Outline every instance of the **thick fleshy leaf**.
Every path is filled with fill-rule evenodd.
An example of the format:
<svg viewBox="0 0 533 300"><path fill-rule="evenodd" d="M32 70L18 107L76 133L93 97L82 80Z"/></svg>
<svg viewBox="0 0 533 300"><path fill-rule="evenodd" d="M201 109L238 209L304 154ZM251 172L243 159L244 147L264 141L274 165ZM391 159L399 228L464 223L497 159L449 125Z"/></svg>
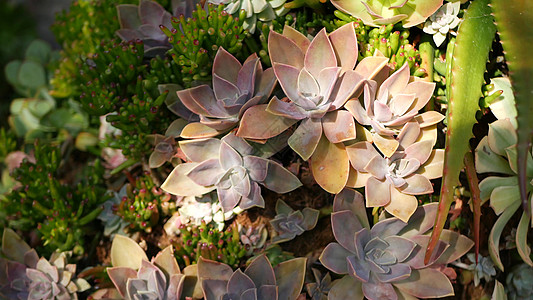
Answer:
<svg viewBox="0 0 533 300"><path fill-rule="evenodd" d="M222 100L226 99L230 101L235 100L239 97L240 93L239 88L235 84L224 79L213 73L213 90L215 95L217 99Z"/></svg>
<svg viewBox="0 0 533 300"><path fill-rule="evenodd" d="M342 278L334 281L332 286L328 294L328 300L343 300L348 299L359 300L363 300L364 296L362 289L362 285L361 282L355 279L348 275L347 275Z"/></svg>
<svg viewBox="0 0 533 300"><path fill-rule="evenodd" d="M278 292L279 298L284 299L296 299L298 295L299 295L304 283L305 275L306 264L307 258L295 258L290 260L282 262L275 267L274 271L278 288Z"/></svg>
<svg viewBox="0 0 533 300"><path fill-rule="evenodd" d="M237 83L238 77L239 72L242 67L241 63L232 55L224 49L225 48L220 47L217 52L215 58L213 62L213 73L231 83Z"/></svg>
<svg viewBox="0 0 533 300"><path fill-rule="evenodd" d="M122 297L126 297L127 293L126 285L129 278L137 278L137 273L135 270L128 267L113 267L107 269L107 273L112 282L119 292Z"/></svg>
<svg viewBox="0 0 533 300"><path fill-rule="evenodd" d="M175 195L184 196L199 196L207 193L215 189L214 185L210 187L205 187L197 184L186 175L200 163L184 163L186 164L181 164L175 167L173 171L169 174L164 183L161 185L161 189L167 192Z"/></svg>
<svg viewBox="0 0 533 300"><path fill-rule="evenodd" d="M499 268L502 271L504 271L504 267L501 261L500 256L500 250L499 246L501 234L504 228L507 224L513 215L518 209L522 203L520 201L516 201L504 211L497 220L492 227L490 234L489 233L488 246L490 255L495 266Z"/></svg>
<svg viewBox="0 0 533 300"><path fill-rule="evenodd" d="M394 216L407 223L410 217L415 211L418 206L418 202L415 196L404 194L397 189L393 187L390 192L391 196L391 200L385 207L386 211L390 213Z"/></svg>
<svg viewBox="0 0 533 300"><path fill-rule="evenodd" d="M329 38L336 55L338 67L339 65L342 69L343 73L350 70L353 70L356 64L358 55L358 44L356 35L353 27L353 23L348 23L329 34Z"/></svg>
<svg viewBox="0 0 533 300"><path fill-rule="evenodd" d="M296 67L299 71L304 65L304 54L300 48L295 42L288 38L283 36L275 31L271 30L269 34L268 41L268 48L270 57L272 64L279 63L290 65Z"/></svg>
<svg viewBox="0 0 533 300"><path fill-rule="evenodd" d="M493 191L496 187L505 186L518 186L518 179L516 176L508 177L500 177L492 176L486 178L481 181L479 185L480 189L480 197L483 202L489 199Z"/></svg>
<svg viewBox="0 0 533 300"><path fill-rule="evenodd" d="M5 256L11 260L19 262L24 264L24 254L31 250L31 247L17 234L13 230L9 228L5 227L3 231L2 242L2 252Z"/></svg>
<svg viewBox="0 0 533 300"><path fill-rule="evenodd" d="M399 146L399 142L392 136L386 136L378 134L373 134L373 138L374 144L381 152L386 157L390 157L395 153Z"/></svg>
<svg viewBox="0 0 533 300"><path fill-rule="evenodd" d="M226 189L218 188L217 191L217 195L221 205L223 212L228 212L232 210L235 208L241 199L242 196L233 188Z"/></svg>
<svg viewBox="0 0 533 300"><path fill-rule="evenodd" d="M209 279L214 279L219 280L228 281L233 273L233 270L227 265L219 262L213 261L200 257L198 264L198 276L200 280Z"/></svg>
<svg viewBox="0 0 533 300"><path fill-rule="evenodd" d="M311 42L309 46L305 55L304 62L305 67L316 79L321 71L326 68L337 67L337 61L334 50L328 37L325 29L322 29L314 38Z"/></svg>
<svg viewBox="0 0 533 300"><path fill-rule="evenodd" d="M444 149L436 149L431 152L431 154L426 162L426 164L422 166L418 169L417 173L420 174L429 179L433 179L437 178L442 177L443 170L444 154Z"/></svg>
<svg viewBox="0 0 533 300"><path fill-rule="evenodd" d="M400 236L390 236L383 239L390 245L386 250L390 251L397 260L397 262L404 262L410 255L416 246L416 243L412 241L407 238Z"/></svg>
<svg viewBox="0 0 533 300"><path fill-rule="evenodd" d="M173 253L174 252L172 246L168 246L157 254L153 260L153 263L157 265L161 270L165 272L168 277L174 274L180 274L181 272Z"/></svg>
<svg viewBox="0 0 533 300"><path fill-rule="evenodd" d="M443 264L443 265L454 261L458 259L464 255L474 246L474 242L465 236L453 231L444 229L441 235L440 240L448 244L449 245L444 252L436 261L434 264L436 266Z"/></svg>
<svg viewBox="0 0 533 300"><path fill-rule="evenodd" d="M410 277L406 280L394 283L395 287L409 294L419 298L437 298L449 296L454 296L453 286L447 277L437 269L425 268L426 269L412 270Z"/></svg>
<svg viewBox="0 0 533 300"><path fill-rule="evenodd" d="M139 15L138 6L133 4L122 4L116 6L118 17L119 22L121 28L131 29L135 29L139 27L142 23Z"/></svg>
<svg viewBox="0 0 533 300"><path fill-rule="evenodd" d="M410 195L421 195L431 193L433 192L433 187L429 179L422 175L418 174L413 174L409 176L404 178L408 184L406 186L402 186L399 190L403 193Z"/></svg>
<svg viewBox="0 0 533 300"><path fill-rule="evenodd" d="M396 293L393 287L390 283L372 283L368 282L362 284L362 290L365 296L369 299L382 299L397 300L398 298Z"/></svg>
<svg viewBox="0 0 533 300"><path fill-rule="evenodd" d="M239 295L250 289L255 288L255 285L253 281L239 269L237 269L230 278L228 282L227 287L228 293Z"/></svg>
<svg viewBox="0 0 533 300"><path fill-rule="evenodd" d="M289 145L302 159L306 161L312 156L316 149L322 136L322 124L320 119L306 118L308 119L304 119L295 131L288 140Z"/></svg>
<svg viewBox="0 0 533 300"><path fill-rule="evenodd" d="M139 246L137 242L128 237L116 234L114 238L112 244L110 252L111 264L115 267L125 267L133 269L140 269L142 260L149 260L145 253L143 249Z"/></svg>
<svg viewBox="0 0 533 300"><path fill-rule="evenodd" d="M362 59L356 66L355 71L364 76L368 80L374 79L379 73L388 68L386 66L390 58L385 57L375 56L370 56Z"/></svg>
<svg viewBox="0 0 533 300"><path fill-rule="evenodd" d="M533 262L530 257L531 253L531 249L527 242L527 237L528 233L529 225L531 218L527 212L523 212L516 232L516 243L518 252L523 261L529 265L529 266L533 266Z"/></svg>
<svg viewBox="0 0 533 300"><path fill-rule="evenodd" d="M365 191L366 207L381 207L387 205L391 200L391 186L390 182L386 179L380 180L375 177L370 177L367 181Z"/></svg>
<svg viewBox="0 0 533 300"><path fill-rule="evenodd" d="M397 137L398 142L400 143L400 147L404 149L408 148L411 145L416 142L421 133L421 129L418 123L414 121L410 121L405 124L400 132Z"/></svg>
<svg viewBox="0 0 533 300"><path fill-rule="evenodd" d="M348 155L342 143L336 144L330 143L325 136L322 136L311 159L311 168L313 176L319 185L328 192L335 194L340 192L346 185L348 178L350 166Z"/></svg>
<svg viewBox="0 0 533 300"><path fill-rule="evenodd" d="M250 264L246 269L244 273L252 280L257 288L266 285L276 285L276 280L274 272L267 257L264 255L260 255L250 263Z"/></svg>
<svg viewBox="0 0 533 300"><path fill-rule="evenodd" d="M346 151L348 154L350 160L350 164L354 167L353 168L361 172L366 172L365 167L371 159L375 156L379 156L379 154L373 146L371 142L363 141L365 142L358 142L346 147Z"/></svg>
<svg viewBox="0 0 533 300"><path fill-rule="evenodd" d="M502 156L506 156L505 149L517 143L516 130L508 119L498 120L490 124L489 125L488 139L488 143L492 151Z"/></svg>
<svg viewBox="0 0 533 300"><path fill-rule="evenodd" d="M436 124L443 120L445 116L435 111L428 111L414 117L415 121L419 123L422 128Z"/></svg>
<svg viewBox="0 0 533 300"><path fill-rule="evenodd" d="M409 81L410 76L409 67L406 62L402 67L388 77L380 86L376 99L382 98L387 91L391 95L396 95L400 93L405 93L405 89Z"/></svg>
<svg viewBox="0 0 533 300"><path fill-rule="evenodd" d="M278 291L277 286L273 285L266 285L268 286L263 285L257 289L257 299L279 299L278 296Z"/></svg>
<svg viewBox="0 0 533 300"><path fill-rule="evenodd" d="M248 172L249 175L252 180L257 182L261 182L265 180L267 175L268 163L269 161L266 159L254 156L244 156L243 159L243 163L245 168Z"/></svg>
<svg viewBox="0 0 533 300"><path fill-rule="evenodd" d="M353 99L346 102L344 107L352 114L357 121L359 123L363 125L367 125L367 126L371 124L370 118L361 103L358 99Z"/></svg>
<svg viewBox="0 0 533 300"><path fill-rule="evenodd" d="M221 168L220 164L218 159L211 159L205 161L198 164L187 173L186 172L186 176L196 184L200 186L204 186L206 187L210 186L215 185L220 178L225 172L225 170Z"/></svg>
<svg viewBox="0 0 533 300"><path fill-rule="evenodd" d="M484 173L493 172L506 174L511 175L515 174L511 169L508 161L501 156L496 154L490 147L488 141L486 137L481 140L476 149L475 163L476 167L476 171L479 173Z"/></svg>
<svg viewBox="0 0 533 300"><path fill-rule="evenodd" d="M364 170L368 172L377 179L381 181L385 180L385 176L389 173L389 166L386 159L380 156L374 156L367 164L364 169Z"/></svg>
<svg viewBox="0 0 533 300"><path fill-rule="evenodd" d="M411 268L406 264L397 263L389 266L390 270L389 272L385 273L377 273L376 276L380 279L378 280L382 282L385 283L395 282L394 281L405 279L409 277L411 273Z"/></svg>
<svg viewBox="0 0 533 300"><path fill-rule="evenodd" d="M294 211L290 206L286 204L286 202L281 199L278 199L276 203L275 210L277 215L281 214L288 215L294 212Z"/></svg>
<svg viewBox="0 0 533 300"><path fill-rule="evenodd" d="M429 158L432 152L432 148L433 146L431 141L427 140L419 142L413 144L409 146L405 149L406 159L413 158L417 159L420 163L421 165L425 163Z"/></svg>
<svg viewBox="0 0 533 300"><path fill-rule="evenodd" d="M221 299L223 295L227 292L227 280L205 279L201 281L201 284L203 292L203 297L207 300L217 300Z"/></svg>
<svg viewBox="0 0 533 300"><path fill-rule="evenodd" d="M410 257L406 262L412 269L421 269L433 265L437 266L436 262L447 249L451 247L446 242L439 240L432 254L428 263L424 263L425 255L425 250L429 242L430 237L427 235L418 235L410 238L410 240L414 242L418 245L413 251Z"/></svg>
<svg viewBox="0 0 533 300"><path fill-rule="evenodd" d="M218 135L226 131L220 131L203 124L199 122L194 122L186 125L183 129L180 136L183 138L190 139L197 139L210 138Z"/></svg>
<svg viewBox="0 0 533 300"><path fill-rule="evenodd" d="M283 117L295 120L299 120L307 118L309 114L302 108L290 101L286 102L286 101L279 100L275 95L271 100L266 108L267 112L271 113L277 116ZM283 98L283 100L288 100L288 98Z"/></svg>
<svg viewBox="0 0 533 300"><path fill-rule="evenodd" d="M339 143L345 141L351 140L356 138L356 134L355 123L353 118L351 114L347 111L342 110L338 110L327 113L322 120L323 131L325 135L331 143Z"/></svg>
<svg viewBox="0 0 533 300"><path fill-rule="evenodd" d="M520 194L518 186L499 186L494 188L491 194L490 199L490 204L493 209L498 216L500 214L510 206L517 202L520 202Z"/></svg>
<svg viewBox="0 0 533 300"><path fill-rule="evenodd" d="M339 193L335 196L333 204L333 212L339 212L344 210L348 210L352 211L353 215L357 218L362 226L370 230L370 228L363 197L360 193L354 190L345 188Z"/></svg>
<svg viewBox="0 0 533 300"><path fill-rule="evenodd" d="M292 27L287 25L285 25L283 29L282 35L290 39L299 47L302 52L302 53L306 53L310 43L310 40L305 36L301 33Z"/></svg>
<svg viewBox="0 0 533 300"><path fill-rule="evenodd" d="M339 109L346 104L348 100L357 95L361 89L364 83L365 78L360 74L354 71L348 70L339 77L336 81L330 96L329 98L332 99L331 106L329 110L334 110ZM354 101L358 101L357 99L353 99Z"/></svg>
<svg viewBox="0 0 533 300"><path fill-rule="evenodd" d="M407 238L412 237L416 235L421 235L427 232L433 227L436 214L437 214L437 203L430 203L419 207L411 217L409 223L397 234Z"/></svg>
<svg viewBox="0 0 533 300"><path fill-rule="evenodd" d="M348 274L347 261L347 257L355 254L347 250L338 243L331 243L326 246L321 255L319 259L322 264L327 268L335 273L340 274Z"/></svg>
<svg viewBox="0 0 533 300"><path fill-rule="evenodd" d="M335 212L331 214L331 221L333 233L337 242L341 245L346 249L354 253L356 252L354 241L354 233L360 231L363 227L357 218L353 214L350 210L343 210L345 211Z"/></svg>
<svg viewBox="0 0 533 300"><path fill-rule="evenodd" d="M413 106L409 111L413 112L417 112L421 109L428 103L432 96L435 88L435 83L431 82L419 81L415 81L408 84L402 91L402 93L407 94L416 94L417 97Z"/></svg>
<svg viewBox="0 0 533 300"><path fill-rule="evenodd" d="M221 143L220 139L208 138L210 139L196 140L188 140L179 142L179 146L181 150L191 161L196 162L202 162L206 160L218 158L219 156L219 151Z"/></svg>
<svg viewBox="0 0 533 300"><path fill-rule="evenodd" d="M255 139L267 139L278 135L297 122L298 120L289 119L284 117L277 116L266 111L267 104L250 107L244 114L240 122L240 126L236 134L239 137ZM258 120L262 120L259 123Z"/></svg>
<svg viewBox="0 0 533 300"><path fill-rule="evenodd" d="M314 209L306 207L302 211L303 218L302 227L305 230L311 230L316 226L320 212L319 210Z"/></svg>
<svg viewBox="0 0 533 300"><path fill-rule="evenodd" d="M359 280L363 282L367 282L370 281L370 274L371 270L367 261L360 259L356 258L356 256L350 256L346 258L348 265L348 274ZM358 234L359 233L356 233L356 239Z"/></svg>
<svg viewBox="0 0 533 300"><path fill-rule="evenodd" d="M278 163L270 160L268 163L267 171L268 170L265 180L260 183L265 186L265 187L277 193L283 194L293 190L301 186L302 185L298 178L293 174Z"/></svg>

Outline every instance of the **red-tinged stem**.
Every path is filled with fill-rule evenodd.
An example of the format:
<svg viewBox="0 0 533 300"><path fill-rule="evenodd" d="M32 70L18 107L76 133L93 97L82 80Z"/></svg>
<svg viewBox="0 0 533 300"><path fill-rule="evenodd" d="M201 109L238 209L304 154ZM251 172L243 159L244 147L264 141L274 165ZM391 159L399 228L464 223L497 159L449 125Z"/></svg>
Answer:
<svg viewBox="0 0 533 300"><path fill-rule="evenodd" d="M476 265L478 262L479 247L480 235L481 201L480 196L479 184L474 164L474 157L472 152L468 152L465 156L464 161L469 185L473 203L474 223L474 233L475 251Z"/></svg>

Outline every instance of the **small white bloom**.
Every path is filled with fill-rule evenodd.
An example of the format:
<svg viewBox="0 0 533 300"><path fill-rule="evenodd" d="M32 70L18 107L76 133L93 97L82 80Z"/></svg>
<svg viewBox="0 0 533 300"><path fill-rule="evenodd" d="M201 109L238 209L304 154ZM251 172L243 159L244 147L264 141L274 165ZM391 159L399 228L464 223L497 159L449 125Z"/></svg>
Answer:
<svg viewBox="0 0 533 300"><path fill-rule="evenodd" d="M460 9L460 1L455 2L450 2L445 4L440 8L431 16L429 18L424 25L423 31L431 35L432 33L435 44L439 46L443 43L446 38L447 33L458 26L461 20L457 16Z"/></svg>

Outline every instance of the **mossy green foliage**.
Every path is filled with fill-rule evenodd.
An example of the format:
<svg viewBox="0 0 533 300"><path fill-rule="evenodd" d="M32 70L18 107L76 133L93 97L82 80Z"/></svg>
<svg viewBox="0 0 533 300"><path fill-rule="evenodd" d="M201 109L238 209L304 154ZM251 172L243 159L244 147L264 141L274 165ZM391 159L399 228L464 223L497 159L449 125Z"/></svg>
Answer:
<svg viewBox="0 0 533 300"><path fill-rule="evenodd" d="M176 209L175 202L172 202L169 194L165 193L155 185L149 173L145 173L144 175L136 179L135 182L127 187L126 196L123 196L120 203L114 210L116 210L116 215L120 216L125 222L130 223L125 229L130 233L140 231L151 232L153 227L159 224L159 221L166 215L172 214Z"/></svg>
<svg viewBox="0 0 533 300"><path fill-rule="evenodd" d="M182 16L172 18L172 24L173 28L162 28L163 31L169 38L172 48L168 53L180 68L182 83L183 86L188 87L195 82L199 82L210 81L212 62L219 47L222 47L243 61L250 53L243 51L243 40L249 33L243 29L245 12L241 11L239 17L235 18L223 10L224 6L220 5L216 6L209 3L207 12L198 5L192 14L192 18L186 19Z"/></svg>
<svg viewBox="0 0 533 300"><path fill-rule="evenodd" d="M180 240L173 243L175 250L174 254L182 267L192 264L197 263L200 256L204 258L225 263L233 268L239 267L247 252L245 247L240 241L239 233L237 227L232 225L222 231L217 229L213 223L206 223L202 221L201 225L188 227L184 225L180 226Z"/></svg>
<svg viewBox="0 0 533 300"><path fill-rule="evenodd" d="M102 205L107 199L103 178L104 169L98 160L93 163L86 165L81 171L72 165L66 165L69 160L62 156L60 147L43 144L36 144L34 151L35 163L24 161L21 166L13 171L13 176L19 183L18 187L1 199L0 204L0 219L4 226L25 231L37 230L42 239L44 248L42 253L51 253L57 249L61 251L74 250L76 254L84 253L85 235L90 231L87 225L100 214ZM66 177L66 172L76 171L78 175L71 183L60 179Z"/></svg>

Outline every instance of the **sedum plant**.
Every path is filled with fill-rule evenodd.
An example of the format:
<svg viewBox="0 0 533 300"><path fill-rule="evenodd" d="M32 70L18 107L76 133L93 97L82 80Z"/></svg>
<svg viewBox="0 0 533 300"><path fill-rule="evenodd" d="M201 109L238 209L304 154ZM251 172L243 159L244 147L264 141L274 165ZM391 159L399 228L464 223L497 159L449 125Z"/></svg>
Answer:
<svg viewBox="0 0 533 300"><path fill-rule="evenodd" d="M392 24L402 21L404 27L407 28L417 25L423 22L437 10L443 4L443 0L396 0L392 1L380 0L364 0L360 1L342 0L331 0L332 4L338 9L353 16L362 20L367 26L378 27L381 25Z"/></svg>
<svg viewBox="0 0 533 300"><path fill-rule="evenodd" d="M75 279L76 269L76 265L66 263L70 253L66 252L54 252L49 260L38 256L37 252L27 244L12 230L8 228L4 228L2 239L2 253L5 258L0 257L0 297L4 299L26 299L30 300L47 299L58 300L73 299L77 299L77 293L86 290L90 287L89 283L83 279L79 278Z"/></svg>
<svg viewBox="0 0 533 300"><path fill-rule="evenodd" d="M318 220L319 214L318 210L306 207L301 211L295 211L282 200L278 199L276 203L276 217L269 222L277 233L277 235L272 238L272 243L280 243L292 240L298 235L300 235L305 231L311 230L315 227Z"/></svg>
<svg viewBox="0 0 533 300"><path fill-rule="evenodd" d="M440 268L465 254L473 245L472 241L456 232L444 230L435 251L428 263L424 263L425 250L428 244L430 236L426 234L432 229L437 211L437 203L420 206L407 223L395 217L383 219L370 228L363 206L363 196L354 190L345 190L335 197L331 217L333 233L337 242L330 243L321 254L320 260L325 267L334 272L345 276L335 282L329 293L328 299L371 299L439 298L453 295L453 288L448 278Z"/></svg>
<svg viewBox="0 0 533 300"><path fill-rule="evenodd" d="M277 193L285 193L298 188L301 184L297 177L277 163L269 159L254 155L255 149L243 139L231 133L219 140L214 138L179 142L180 148L191 162L178 165L167 178L161 187L165 191L180 196L200 196L209 192L216 190L223 212L232 211L236 206L244 210L255 206L264 207L264 200L261 194L261 185Z"/></svg>
<svg viewBox="0 0 533 300"><path fill-rule="evenodd" d="M304 281L306 258L297 258L283 262L273 268L265 255L260 255L251 262L244 272L239 269L233 271L229 266L219 263L201 258L198 264L198 276L201 281L205 300L232 299L271 299L275 300L280 299L295 300L299 295L303 285Z"/></svg>
<svg viewBox="0 0 533 300"><path fill-rule="evenodd" d="M237 125L245 110L252 106L264 103L270 95L277 81L271 68L263 70L260 60L255 53L249 56L243 64L220 46L214 59L212 73L212 88L206 84L176 92L182 104L194 113L200 116L200 123L191 123L184 127L181 136L187 138L199 138L212 137L228 131Z"/></svg>
<svg viewBox="0 0 533 300"><path fill-rule="evenodd" d="M347 151L350 158L351 165L355 169L356 177L355 187L365 187L366 207L385 207L386 211L402 220L406 223L418 207L416 195L420 195L433 193L433 187L430 179L442 177L442 166L444 157L442 149L433 150L436 134L436 129L421 130L420 125L416 122L409 122L398 136L398 147L402 150L397 150L388 158L375 148L376 142L361 141L347 147Z"/></svg>
<svg viewBox="0 0 533 300"><path fill-rule="evenodd" d="M526 264L519 264L510 271L506 278L506 288L508 292L508 296L510 300L527 299L531 299L533 296L533 268Z"/></svg>

